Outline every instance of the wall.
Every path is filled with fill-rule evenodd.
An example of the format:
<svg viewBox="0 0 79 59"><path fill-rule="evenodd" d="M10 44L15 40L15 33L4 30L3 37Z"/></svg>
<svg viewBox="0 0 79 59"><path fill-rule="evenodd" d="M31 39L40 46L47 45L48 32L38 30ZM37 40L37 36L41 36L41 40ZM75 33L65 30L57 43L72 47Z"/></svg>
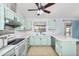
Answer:
<svg viewBox="0 0 79 59"><path fill-rule="evenodd" d="M79 19L79 18L31 18L27 18L27 20L31 20L32 22L37 21L42 21L46 22L51 19L54 20L55 19L56 21L56 30L54 31L55 33L60 35L64 35L64 21L62 20L74 20ZM52 31L47 30L47 34L52 34L54 32ZM32 27L33 27L33 26L32 25ZM47 28L48 28L48 27L47 26Z"/></svg>
<svg viewBox="0 0 79 59"><path fill-rule="evenodd" d="M65 35L64 34L64 26L63 19L61 18L55 18L56 22L56 30L54 32L57 34ZM47 22L47 21L52 19L53 20L55 19L53 18L27 18L27 20L31 20L32 22L36 21L40 21ZM47 27L47 34L52 34L53 32L53 31L49 31L48 29L48 25ZM32 25L32 27L33 27L33 26ZM32 29L33 31L33 28Z"/></svg>
<svg viewBox="0 0 79 59"><path fill-rule="evenodd" d="M5 26L5 29L2 31L0 31L0 35L9 34L15 33L14 32L13 28L9 26Z"/></svg>

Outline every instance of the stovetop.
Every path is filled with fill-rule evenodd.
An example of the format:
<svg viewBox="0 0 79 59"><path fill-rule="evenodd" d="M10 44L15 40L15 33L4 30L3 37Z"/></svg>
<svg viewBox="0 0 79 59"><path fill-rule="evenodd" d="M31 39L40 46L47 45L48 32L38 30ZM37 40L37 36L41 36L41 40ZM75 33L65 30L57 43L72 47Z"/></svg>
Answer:
<svg viewBox="0 0 79 59"><path fill-rule="evenodd" d="M10 41L9 40L8 45L15 45L19 43L20 42L26 38L17 38L12 41Z"/></svg>

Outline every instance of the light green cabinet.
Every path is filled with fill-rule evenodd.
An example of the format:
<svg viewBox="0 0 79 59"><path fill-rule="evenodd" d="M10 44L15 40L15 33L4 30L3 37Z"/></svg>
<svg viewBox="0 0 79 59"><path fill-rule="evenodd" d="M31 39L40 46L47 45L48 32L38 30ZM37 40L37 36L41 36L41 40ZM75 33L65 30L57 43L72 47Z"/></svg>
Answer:
<svg viewBox="0 0 79 59"><path fill-rule="evenodd" d="M42 36L41 39L41 45L51 45L51 40L50 36Z"/></svg>
<svg viewBox="0 0 79 59"><path fill-rule="evenodd" d="M30 36L29 41L30 46L31 45L35 45L34 38L34 36Z"/></svg>
<svg viewBox="0 0 79 59"><path fill-rule="evenodd" d="M54 20L48 20L48 30L55 30L56 28L55 29L56 25L56 21Z"/></svg>
<svg viewBox="0 0 79 59"><path fill-rule="evenodd" d="M63 55L66 56L64 55L72 56L76 56L76 42L74 41L65 41L67 42L62 42L62 55Z"/></svg>
<svg viewBox="0 0 79 59"><path fill-rule="evenodd" d="M30 41L30 45L51 45L51 41L50 36L31 36Z"/></svg>
<svg viewBox="0 0 79 59"><path fill-rule="evenodd" d="M41 45L41 43L40 36L34 36L34 45Z"/></svg>
<svg viewBox="0 0 79 59"><path fill-rule="evenodd" d="M4 20L4 6L0 4L0 30L4 30L5 21Z"/></svg>
<svg viewBox="0 0 79 59"><path fill-rule="evenodd" d="M51 43L52 47L55 47L55 38L51 36Z"/></svg>
<svg viewBox="0 0 79 59"><path fill-rule="evenodd" d="M25 29L28 30L32 30L32 21L30 20L25 20L24 25Z"/></svg>
<svg viewBox="0 0 79 59"><path fill-rule="evenodd" d="M30 45L40 45L40 38L37 36L31 36L30 39Z"/></svg>
<svg viewBox="0 0 79 59"><path fill-rule="evenodd" d="M15 15L13 11L10 9L6 7L5 8L5 18L10 20L14 20L14 15Z"/></svg>
<svg viewBox="0 0 79 59"><path fill-rule="evenodd" d="M57 40L56 39L55 45L55 49L58 55L61 55L62 45L61 47L61 42Z"/></svg>
<svg viewBox="0 0 79 59"><path fill-rule="evenodd" d="M56 40L55 47L55 49L58 55L63 56L75 56L76 54L76 42L72 41L62 41Z"/></svg>

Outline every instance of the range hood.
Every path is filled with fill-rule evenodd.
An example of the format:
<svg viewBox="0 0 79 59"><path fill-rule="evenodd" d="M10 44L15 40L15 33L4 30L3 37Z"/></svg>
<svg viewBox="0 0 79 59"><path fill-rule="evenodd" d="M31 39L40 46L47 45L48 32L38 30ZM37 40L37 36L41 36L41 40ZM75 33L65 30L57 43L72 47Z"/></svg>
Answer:
<svg viewBox="0 0 79 59"><path fill-rule="evenodd" d="M13 20L10 20L6 19L5 25L10 26L14 28L21 26L21 23L17 21Z"/></svg>

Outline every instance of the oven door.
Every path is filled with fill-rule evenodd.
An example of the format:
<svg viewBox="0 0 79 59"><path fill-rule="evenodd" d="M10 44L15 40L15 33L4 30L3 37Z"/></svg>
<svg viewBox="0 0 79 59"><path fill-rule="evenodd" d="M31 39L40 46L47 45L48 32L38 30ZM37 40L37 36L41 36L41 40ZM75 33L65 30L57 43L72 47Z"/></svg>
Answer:
<svg viewBox="0 0 79 59"><path fill-rule="evenodd" d="M15 49L16 56L23 56L24 52L26 48L25 47L25 42L21 42L23 43L20 43L20 45L17 45L17 47ZM26 52L25 51L25 53L26 53Z"/></svg>
<svg viewBox="0 0 79 59"><path fill-rule="evenodd" d="M3 39L0 39L0 49L4 46Z"/></svg>

